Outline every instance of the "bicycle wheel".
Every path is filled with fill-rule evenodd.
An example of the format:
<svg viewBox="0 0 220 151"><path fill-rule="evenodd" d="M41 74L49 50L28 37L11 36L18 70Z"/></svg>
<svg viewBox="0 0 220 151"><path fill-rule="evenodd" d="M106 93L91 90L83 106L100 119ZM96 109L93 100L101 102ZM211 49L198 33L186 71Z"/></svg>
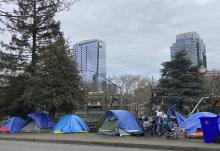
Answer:
<svg viewBox="0 0 220 151"><path fill-rule="evenodd" d="M188 138L188 133L186 132L181 131L177 134L177 138L184 140Z"/></svg>
<svg viewBox="0 0 220 151"><path fill-rule="evenodd" d="M173 139L172 133L171 132L167 132L164 134L164 138L168 139L170 139L168 140Z"/></svg>

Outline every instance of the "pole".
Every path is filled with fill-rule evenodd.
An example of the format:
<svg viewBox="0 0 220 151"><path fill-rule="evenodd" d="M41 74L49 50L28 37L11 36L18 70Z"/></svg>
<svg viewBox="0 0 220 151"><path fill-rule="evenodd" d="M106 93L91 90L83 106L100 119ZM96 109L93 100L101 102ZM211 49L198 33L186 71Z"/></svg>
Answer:
<svg viewBox="0 0 220 151"><path fill-rule="evenodd" d="M110 80L103 76L94 71L86 69L88 70L85 70L93 73L94 73L99 76L101 77L107 81L115 86L120 89L120 103L121 109L123 107L123 103L122 94L122 88ZM83 69L82 71L84 71Z"/></svg>
<svg viewBox="0 0 220 151"><path fill-rule="evenodd" d="M197 108L199 104L204 100L202 99L208 99L210 97L202 97L199 101L191 112L190 115L194 113L194 112Z"/></svg>
<svg viewBox="0 0 220 151"><path fill-rule="evenodd" d="M122 90L120 86L120 106L122 110L123 105L122 94Z"/></svg>

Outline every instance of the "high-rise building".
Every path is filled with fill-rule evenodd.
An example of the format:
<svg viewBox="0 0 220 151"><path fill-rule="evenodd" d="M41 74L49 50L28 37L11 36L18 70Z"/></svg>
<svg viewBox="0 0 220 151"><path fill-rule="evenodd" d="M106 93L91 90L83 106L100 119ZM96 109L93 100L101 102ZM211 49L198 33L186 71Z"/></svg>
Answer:
<svg viewBox="0 0 220 151"><path fill-rule="evenodd" d="M106 51L105 44L103 41L96 39L92 39L94 40L86 40L75 44L73 48L73 53L77 66L79 72L83 81L88 84L93 85L93 89L90 91L102 91L103 81L105 81L106 77Z"/></svg>
<svg viewBox="0 0 220 151"><path fill-rule="evenodd" d="M176 37L176 43L174 43L171 47L171 59L172 61L175 57L176 53L184 49L187 53L187 57L192 61L193 65L198 65L200 62L202 66L201 68L204 70L207 70L206 52L206 48L205 44L204 44L202 39L200 39L200 37L197 32L187 32L189 33L178 34Z"/></svg>

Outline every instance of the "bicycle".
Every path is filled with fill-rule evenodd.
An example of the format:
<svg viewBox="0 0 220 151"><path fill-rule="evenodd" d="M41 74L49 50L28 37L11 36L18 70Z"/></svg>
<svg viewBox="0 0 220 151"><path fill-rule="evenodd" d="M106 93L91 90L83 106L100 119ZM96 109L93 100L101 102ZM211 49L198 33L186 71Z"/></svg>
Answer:
<svg viewBox="0 0 220 151"><path fill-rule="evenodd" d="M176 127L174 128L169 131L165 132L164 137L164 138L169 139L180 139L184 140L187 139L189 135L188 134L185 130L185 129L178 127Z"/></svg>

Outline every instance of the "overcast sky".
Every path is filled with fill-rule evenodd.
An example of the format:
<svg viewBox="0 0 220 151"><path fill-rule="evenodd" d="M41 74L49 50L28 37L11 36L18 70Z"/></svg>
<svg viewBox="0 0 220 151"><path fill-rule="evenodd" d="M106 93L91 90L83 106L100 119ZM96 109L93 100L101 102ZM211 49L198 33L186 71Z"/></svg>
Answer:
<svg viewBox="0 0 220 151"><path fill-rule="evenodd" d="M129 73L136 74L142 74L148 76L152 76L159 78L160 74L161 64L162 62L170 60L170 46L175 42L176 34L193 31L198 32L200 36L204 41L207 47L207 56L208 68L209 70L220 69L220 0L80 0L82 1L75 4L70 11L61 13L57 16L61 23L65 35L71 42L73 44L82 40L93 39L98 39L102 40L106 43L107 59L107 76L118 75Z"/></svg>

